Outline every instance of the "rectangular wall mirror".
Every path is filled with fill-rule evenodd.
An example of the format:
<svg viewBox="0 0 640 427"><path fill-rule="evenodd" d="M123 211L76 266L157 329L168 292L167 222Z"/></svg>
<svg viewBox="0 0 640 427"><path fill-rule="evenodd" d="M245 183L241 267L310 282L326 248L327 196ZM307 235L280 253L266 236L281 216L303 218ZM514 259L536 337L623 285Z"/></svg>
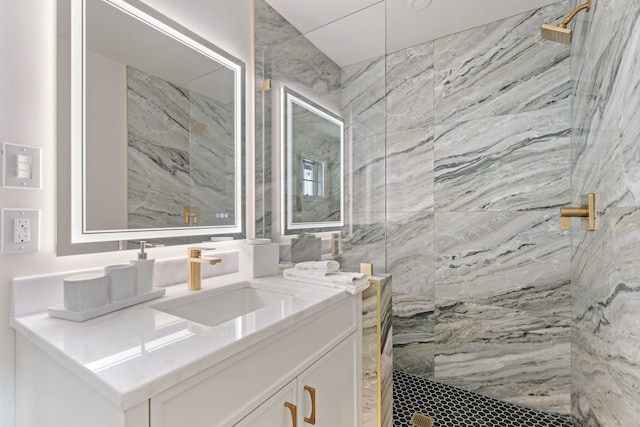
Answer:
<svg viewBox="0 0 640 427"><path fill-rule="evenodd" d="M70 118L58 125L69 126L71 169L71 239L73 243L241 233L244 229L243 186L244 66L242 62L137 0L60 0L58 46L68 42ZM58 61L66 53L64 47L59 49Z"/></svg>
<svg viewBox="0 0 640 427"><path fill-rule="evenodd" d="M283 105L281 109L282 117L283 154L286 158L282 162L283 204L283 229L287 235L309 229L320 230L344 225L344 123L341 118L288 88L283 86L282 93Z"/></svg>

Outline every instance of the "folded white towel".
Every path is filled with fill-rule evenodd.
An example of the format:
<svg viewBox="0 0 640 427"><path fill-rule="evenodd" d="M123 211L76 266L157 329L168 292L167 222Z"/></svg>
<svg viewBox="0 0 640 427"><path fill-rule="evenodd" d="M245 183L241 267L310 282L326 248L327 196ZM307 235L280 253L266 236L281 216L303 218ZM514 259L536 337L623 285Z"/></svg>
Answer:
<svg viewBox="0 0 640 427"><path fill-rule="evenodd" d="M318 275L322 276L330 273L334 273L339 272L340 264L336 261L330 260L328 261L310 261L297 263L294 268L298 271L310 274Z"/></svg>
<svg viewBox="0 0 640 427"><path fill-rule="evenodd" d="M298 270L291 268L283 271L284 278L289 280L312 284L332 287L342 289L352 294L356 294L363 291L369 287L368 275L360 273L336 272L330 273L320 276L315 274L311 274L303 270Z"/></svg>

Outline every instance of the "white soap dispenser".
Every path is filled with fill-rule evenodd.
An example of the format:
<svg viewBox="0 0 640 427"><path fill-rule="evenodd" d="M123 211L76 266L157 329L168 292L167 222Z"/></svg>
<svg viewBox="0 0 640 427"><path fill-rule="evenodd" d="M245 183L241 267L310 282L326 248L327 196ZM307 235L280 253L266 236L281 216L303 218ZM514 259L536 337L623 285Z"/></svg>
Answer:
<svg viewBox="0 0 640 427"><path fill-rule="evenodd" d="M153 290L154 270L155 259L147 259L147 254L145 251L145 247L151 247L151 244L145 241L140 241L140 252L138 252L138 259L129 262L136 268L136 295L143 295L149 293Z"/></svg>

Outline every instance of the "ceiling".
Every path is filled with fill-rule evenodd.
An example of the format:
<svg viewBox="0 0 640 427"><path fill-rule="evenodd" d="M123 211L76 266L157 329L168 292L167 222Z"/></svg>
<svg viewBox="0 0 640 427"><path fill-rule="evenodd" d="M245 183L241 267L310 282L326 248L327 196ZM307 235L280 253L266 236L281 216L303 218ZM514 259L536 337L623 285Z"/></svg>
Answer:
<svg viewBox="0 0 640 427"><path fill-rule="evenodd" d="M410 10L406 0L265 0L322 51L341 67L422 43L557 2L560 0L432 0L430 6L420 10Z"/></svg>

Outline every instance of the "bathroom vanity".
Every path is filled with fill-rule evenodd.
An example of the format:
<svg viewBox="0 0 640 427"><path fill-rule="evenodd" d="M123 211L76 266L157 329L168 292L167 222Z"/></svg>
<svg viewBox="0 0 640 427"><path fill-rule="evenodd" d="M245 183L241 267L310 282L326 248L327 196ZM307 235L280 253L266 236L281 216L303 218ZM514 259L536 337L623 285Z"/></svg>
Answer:
<svg viewBox="0 0 640 427"><path fill-rule="evenodd" d="M361 425L361 296L331 288L286 281L278 276L250 280L236 273L203 280L201 291L189 292L184 285L169 286L165 297L83 322L76 322L48 317L45 307L61 297L57 278L15 279L14 284L14 316L11 322L16 332L17 426L113 427L284 426L314 426L349 427Z"/></svg>

